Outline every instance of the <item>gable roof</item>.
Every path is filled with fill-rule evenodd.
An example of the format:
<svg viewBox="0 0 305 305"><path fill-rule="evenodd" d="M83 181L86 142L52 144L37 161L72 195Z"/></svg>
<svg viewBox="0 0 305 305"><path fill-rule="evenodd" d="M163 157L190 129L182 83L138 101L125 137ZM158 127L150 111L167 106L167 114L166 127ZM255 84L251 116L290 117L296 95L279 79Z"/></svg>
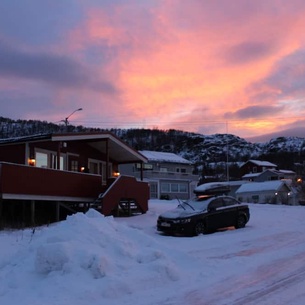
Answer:
<svg viewBox="0 0 305 305"><path fill-rule="evenodd" d="M190 166L192 163L190 161L183 158L173 153L164 152L152 151L144 150L139 152L143 155L150 161L164 162L177 163L189 164Z"/></svg>
<svg viewBox="0 0 305 305"><path fill-rule="evenodd" d="M268 161L253 160L249 160L247 161L241 165L241 167L248 163L252 163L258 166L265 167L277 167L277 165L272 163Z"/></svg>
<svg viewBox="0 0 305 305"><path fill-rule="evenodd" d="M55 133L41 134L23 137L4 139L0 139L0 146L17 144L39 142L49 141L54 142L81 142L85 143L94 148L102 153L106 154L108 147L108 152L112 159L118 163L131 163L142 162L147 163L147 158L143 155L131 147L126 144L121 140L113 134L108 132L101 132L97 133L75 133L57 134Z"/></svg>
<svg viewBox="0 0 305 305"><path fill-rule="evenodd" d="M290 190L289 186L283 181L279 180L273 180L275 181L258 182L254 182L243 184L236 190L236 194L238 193L251 192L270 191L276 191L280 190L283 185L286 185L287 189Z"/></svg>
<svg viewBox="0 0 305 305"><path fill-rule="evenodd" d="M289 175L295 175L295 172L291 170L278 170L271 168L272 169L267 169L262 172L255 173L251 173L243 175L242 178L253 178L261 176L267 173L270 173L278 176Z"/></svg>

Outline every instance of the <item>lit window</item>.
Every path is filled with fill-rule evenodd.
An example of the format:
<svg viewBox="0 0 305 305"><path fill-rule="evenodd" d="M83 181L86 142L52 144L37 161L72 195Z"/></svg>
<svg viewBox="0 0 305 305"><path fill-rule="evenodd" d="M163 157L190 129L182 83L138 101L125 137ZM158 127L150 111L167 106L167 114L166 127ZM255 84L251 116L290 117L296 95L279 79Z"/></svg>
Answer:
<svg viewBox="0 0 305 305"><path fill-rule="evenodd" d="M47 153L37 152L36 153L36 167L40 167L47 168L48 166L48 155Z"/></svg>

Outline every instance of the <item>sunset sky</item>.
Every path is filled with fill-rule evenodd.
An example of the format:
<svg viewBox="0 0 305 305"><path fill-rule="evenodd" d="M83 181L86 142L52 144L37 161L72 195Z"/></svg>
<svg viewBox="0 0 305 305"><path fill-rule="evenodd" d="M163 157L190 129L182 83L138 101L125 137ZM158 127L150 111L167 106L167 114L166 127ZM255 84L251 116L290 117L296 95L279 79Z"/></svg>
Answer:
<svg viewBox="0 0 305 305"><path fill-rule="evenodd" d="M66 0L62 1L46 0L0 0L0 116L15 119L35 119L58 123L76 109L83 107L69 118L70 124L104 128L145 128L178 129L206 134L229 133L246 138L277 132L281 135L289 135L283 130L290 129L290 135L305 136L305 0L299 0L216 0Z"/></svg>

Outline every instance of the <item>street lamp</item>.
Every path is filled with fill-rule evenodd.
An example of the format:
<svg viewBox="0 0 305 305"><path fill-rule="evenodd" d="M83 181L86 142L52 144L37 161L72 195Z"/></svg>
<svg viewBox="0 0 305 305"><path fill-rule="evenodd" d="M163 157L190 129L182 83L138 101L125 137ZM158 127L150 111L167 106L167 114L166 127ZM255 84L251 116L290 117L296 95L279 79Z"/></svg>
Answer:
<svg viewBox="0 0 305 305"><path fill-rule="evenodd" d="M82 111L84 109L81 108L79 108L75 110L68 116L63 120L62 121L63 123L64 121L66 128L69 123L68 119L76 112L78 111Z"/></svg>

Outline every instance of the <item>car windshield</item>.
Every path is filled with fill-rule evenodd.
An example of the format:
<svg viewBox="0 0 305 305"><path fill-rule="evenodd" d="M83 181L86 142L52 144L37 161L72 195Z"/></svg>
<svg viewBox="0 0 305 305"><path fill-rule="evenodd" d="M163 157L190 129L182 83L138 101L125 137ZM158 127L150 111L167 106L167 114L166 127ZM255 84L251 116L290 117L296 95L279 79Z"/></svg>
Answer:
<svg viewBox="0 0 305 305"><path fill-rule="evenodd" d="M195 197L191 199L186 201L182 201L179 205L179 207L183 208L185 210L198 210L202 211L206 210L208 205L210 201L211 196L198 196L200 197Z"/></svg>

